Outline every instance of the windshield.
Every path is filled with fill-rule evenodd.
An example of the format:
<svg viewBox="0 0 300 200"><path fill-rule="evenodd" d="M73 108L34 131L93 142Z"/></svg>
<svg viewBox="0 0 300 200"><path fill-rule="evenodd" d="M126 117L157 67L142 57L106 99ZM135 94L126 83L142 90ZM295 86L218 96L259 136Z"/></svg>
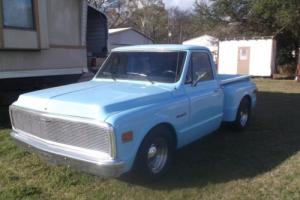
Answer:
<svg viewBox="0 0 300 200"><path fill-rule="evenodd" d="M119 79L132 80L144 80L152 82L173 83L177 82L179 80L182 70L185 59L186 53L184 52L113 52L101 68L96 78L111 78L115 80Z"/></svg>

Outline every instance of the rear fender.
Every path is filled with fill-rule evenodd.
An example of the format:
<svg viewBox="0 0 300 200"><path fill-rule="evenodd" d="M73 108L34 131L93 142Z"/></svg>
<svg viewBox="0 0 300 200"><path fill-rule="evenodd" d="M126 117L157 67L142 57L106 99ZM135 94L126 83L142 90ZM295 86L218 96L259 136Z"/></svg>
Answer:
<svg viewBox="0 0 300 200"><path fill-rule="evenodd" d="M238 82L240 83L226 85L224 88L224 95L225 93L224 102L224 108L223 113L224 111L223 121L230 122L235 121L236 116L238 108L240 104L240 103L244 97L249 96L251 101L252 108L255 107L256 103L256 87L254 83L244 81L246 82Z"/></svg>

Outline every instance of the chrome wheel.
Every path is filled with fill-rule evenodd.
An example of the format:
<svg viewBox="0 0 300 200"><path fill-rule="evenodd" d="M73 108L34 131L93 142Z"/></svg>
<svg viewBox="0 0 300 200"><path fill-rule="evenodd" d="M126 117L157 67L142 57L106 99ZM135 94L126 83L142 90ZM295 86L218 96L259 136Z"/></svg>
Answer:
<svg viewBox="0 0 300 200"><path fill-rule="evenodd" d="M168 156L168 145L166 141L162 138L158 138L153 141L148 150L147 157L147 164L152 173L156 174L160 172L165 166L167 162Z"/></svg>
<svg viewBox="0 0 300 200"><path fill-rule="evenodd" d="M237 111L236 117L234 122L231 123L232 127L235 131L242 131L248 126L249 122L251 119L251 99L247 97L244 97L241 101Z"/></svg>
<svg viewBox="0 0 300 200"><path fill-rule="evenodd" d="M249 113L247 109L246 109L240 112L240 122L241 126L244 126L242 127L246 126L247 122L248 122L249 114L247 113Z"/></svg>

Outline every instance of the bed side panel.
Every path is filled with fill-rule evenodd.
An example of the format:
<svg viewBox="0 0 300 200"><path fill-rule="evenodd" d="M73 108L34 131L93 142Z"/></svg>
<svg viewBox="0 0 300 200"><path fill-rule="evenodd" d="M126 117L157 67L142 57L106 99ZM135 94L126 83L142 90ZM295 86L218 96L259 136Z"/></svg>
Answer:
<svg viewBox="0 0 300 200"><path fill-rule="evenodd" d="M242 99L244 97L248 95L251 99L251 104L252 108L254 108L256 104L256 90L257 92L256 86L253 82L246 79L245 80L223 85L224 91L224 111L223 109L224 114L223 121L230 122L235 120L236 116L237 110Z"/></svg>

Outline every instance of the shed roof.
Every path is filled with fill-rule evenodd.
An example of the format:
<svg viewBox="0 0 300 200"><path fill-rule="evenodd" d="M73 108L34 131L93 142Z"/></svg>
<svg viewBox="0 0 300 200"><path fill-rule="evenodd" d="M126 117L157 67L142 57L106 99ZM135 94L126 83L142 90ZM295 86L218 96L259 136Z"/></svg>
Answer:
<svg viewBox="0 0 300 200"><path fill-rule="evenodd" d="M212 36L208 35L202 35L202 36L194 38L191 39L183 42L183 44L190 45L204 46L208 47L211 51L217 51L218 47L218 39Z"/></svg>
<svg viewBox="0 0 300 200"><path fill-rule="evenodd" d="M119 28L109 29L109 34L112 34L125 31L128 30L132 29L128 27L126 28Z"/></svg>
<svg viewBox="0 0 300 200"><path fill-rule="evenodd" d="M244 40L262 40L275 39L275 36L241 36L239 37L229 37L221 38L220 41L229 41L233 40L237 41Z"/></svg>
<svg viewBox="0 0 300 200"><path fill-rule="evenodd" d="M130 30L134 31L146 38L152 41L153 42L155 41L150 37L139 31L131 27L126 27L124 28L119 28L109 29L109 33L110 35L119 33Z"/></svg>
<svg viewBox="0 0 300 200"><path fill-rule="evenodd" d="M217 43L218 39L212 36L208 35L202 35L202 36L190 39L183 42L184 44L193 43L206 43L208 42L213 43L213 42Z"/></svg>

